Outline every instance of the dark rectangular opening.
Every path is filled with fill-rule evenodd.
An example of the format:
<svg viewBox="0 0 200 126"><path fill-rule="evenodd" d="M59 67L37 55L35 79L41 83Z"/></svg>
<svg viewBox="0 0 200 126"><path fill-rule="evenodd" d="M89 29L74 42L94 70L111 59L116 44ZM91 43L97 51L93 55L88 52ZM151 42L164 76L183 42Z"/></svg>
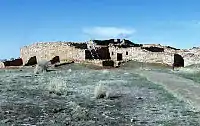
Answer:
<svg viewBox="0 0 200 126"><path fill-rule="evenodd" d="M93 59L92 54L89 50L85 50L85 59Z"/></svg>
<svg viewBox="0 0 200 126"><path fill-rule="evenodd" d="M184 60L182 56L178 54L174 54L174 60L173 67L184 67Z"/></svg>
<svg viewBox="0 0 200 126"><path fill-rule="evenodd" d="M126 51L126 55L128 55L128 51Z"/></svg>
<svg viewBox="0 0 200 126"><path fill-rule="evenodd" d="M26 66L31 66L37 64L37 60L36 56L32 56L34 57L31 57L25 65Z"/></svg>
<svg viewBox="0 0 200 126"><path fill-rule="evenodd" d="M112 52L112 55L114 55L114 52Z"/></svg>
<svg viewBox="0 0 200 126"><path fill-rule="evenodd" d="M51 61L50 59L51 64L54 64L60 62L60 60L59 56L55 56L54 59L53 57Z"/></svg>
<svg viewBox="0 0 200 126"><path fill-rule="evenodd" d="M122 59L122 53L117 53L117 61L121 61Z"/></svg>
<svg viewBox="0 0 200 126"><path fill-rule="evenodd" d="M110 54L108 47L99 47L101 48L96 48L96 52L98 56L98 59L111 59Z"/></svg>

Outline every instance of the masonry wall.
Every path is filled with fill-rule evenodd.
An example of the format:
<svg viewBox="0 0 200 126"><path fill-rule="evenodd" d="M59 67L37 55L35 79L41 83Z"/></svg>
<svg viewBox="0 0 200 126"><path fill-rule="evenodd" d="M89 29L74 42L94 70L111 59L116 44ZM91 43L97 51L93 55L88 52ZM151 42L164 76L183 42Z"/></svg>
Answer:
<svg viewBox="0 0 200 126"><path fill-rule="evenodd" d="M194 64L200 64L200 49L196 48L195 49L183 50L177 50L158 45L146 45L145 47L155 46L156 47L160 47L164 48L164 52L151 52L144 49L142 49L139 47L122 48L114 47L113 46L109 47L110 55L111 55L111 59L115 61L117 60L117 53L122 53L123 60L132 60L142 62L155 63L159 63L166 64L171 66L174 62L174 54L178 54L182 56L184 60L184 65L187 66ZM126 52L128 52L128 55L126 55ZM113 56L112 54L113 51Z"/></svg>
<svg viewBox="0 0 200 126"><path fill-rule="evenodd" d="M179 50L178 49L177 54L180 54L183 58L185 62L184 65L187 66L194 64L200 64L200 49L193 49L189 50Z"/></svg>
<svg viewBox="0 0 200 126"><path fill-rule="evenodd" d="M122 57L124 61L128 60L132 60L141 62L156 63L160 63L170 65L172 65L174 60L173 57L174 53L166 52L151 52L144 49L142 49L139 47L122 48L113 47L109 47L109 50L111 55L111 59L115 61L117 60L117 53L122 53ZM125 54L128 52L128 55Z"/></svg>
<svg viewBox="0 0 200 126"><path fill-rule="evenodd" d="M176 53L180 55L184 58L184 62L185 66L188 66L194 64L200 64L200 49L198 48L187 50L177 50L161 46L162 45L146 45L143 47L149 47L153 46L157 47L164 48L164 52L153 52L145 50L146 49L141 49L141 47L133 47L121 48L119 47L109 46L109 51L111 59L115 61L117 60L117 53L122 53L122 56L123 60L133 60L141 62L156 63L160 63L170 65L172 65L174 61L174 54ZM76 62L80 62L85 60L85 49L76 48L69 43L67 42L51 42L47 43L38 43L23 47L20 51L20 56L23 60L23 64L26 64L29 59L34 56L36 56L38 62L44 59L49 60L53 59L55 56L59 56L60 61L68 60L72 60ZM128 52L128 55L126 55L126 52ZM90 61L93 62L95 61Z"/></svg>
<svg viewBox="0 0 200 126"><path fill-rule="evenodd" d="M20 49L20 57L22 58L23 62L23 64L27 63L27 62L31 57L36 56L38 62L42 60L48 60L48 61L55 57L55 56L59 56L60 60L60 61L67 60L80 61L85 60L85 50L83 49L75 48L75 47L70 45L70 43L64 42L49 42L47 43L36 43L32 45L28 46L26 46Z"/></svg>

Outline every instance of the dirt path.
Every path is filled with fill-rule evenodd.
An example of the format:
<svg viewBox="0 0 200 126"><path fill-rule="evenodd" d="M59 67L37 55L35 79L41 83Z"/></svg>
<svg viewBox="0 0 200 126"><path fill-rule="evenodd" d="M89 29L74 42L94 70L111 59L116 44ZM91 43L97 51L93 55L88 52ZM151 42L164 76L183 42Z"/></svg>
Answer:
<svg viewBox="0 0 200 126"><path fill-rule="evenodd" d="M181 100L185 101L186 102L193 108L198 111L200 111L200 84L195 82L191 80L180 77L173 74L164 73L149 71L142 71L140 74L140 75L145 77L150 81L157 84L162 85L165 89L171 93L176 97Z"/></svg>

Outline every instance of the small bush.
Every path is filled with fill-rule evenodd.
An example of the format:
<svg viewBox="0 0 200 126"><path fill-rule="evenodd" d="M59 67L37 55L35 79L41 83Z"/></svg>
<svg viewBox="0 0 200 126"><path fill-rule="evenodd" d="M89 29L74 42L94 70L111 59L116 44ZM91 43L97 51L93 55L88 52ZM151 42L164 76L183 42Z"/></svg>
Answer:
<svg viewBox="0 0 200 126"><path fill-rule="evenodd" d="M67 94L67 87L66 83L63 79L58 77L59 78L55 77L57 78L52 78L52 79L49 83L48 85L47 83L47 90L51 93L59 95Z"/></svg>
<svg viewBox="0 0 200 126"><path fill-rule="evenodd" d="M106 96L107 89L101 82L100 84L96 86L94 90L94 94L95 98L99 99L100 98L105 98Z"/></svg>
<svg viewBox="0 0 200 126"><path fill-rule="evenodd" d="M49 64L50 64L50 62L45 60L44 60L40 62L39 61L34 70L35 75L36 74L38 74L42 72L46 72Z"/></svg>
<svg viewBox="0 0 200 126"><path fill-rule="evenodd" d="M100 81L100 83L95 87L94 92L94 97L97 99L104 98L109 99L113 99L121 97L121 91L114 90L107 86L106 86L102 83L105 83Z"/></svg>

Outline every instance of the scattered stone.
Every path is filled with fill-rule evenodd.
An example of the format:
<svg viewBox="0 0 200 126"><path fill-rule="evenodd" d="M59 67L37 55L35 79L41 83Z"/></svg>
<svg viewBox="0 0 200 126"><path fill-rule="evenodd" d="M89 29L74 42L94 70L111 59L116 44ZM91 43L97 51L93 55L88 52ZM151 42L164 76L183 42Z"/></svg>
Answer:
<svg viewBox="0 0 200 126"><path fill-rule="evenodd" d="M140 121L136 119L131 119L132 124L134 122Z"/></svg>
<svg viewBox="0 0 200 126"><path fill-rule="evenodd" d="M49 91L49 94L55 94L59 96L63 95L61 94L63 93L53 91Z"/></svg>
<svg viewBox="0 0 200 126"><path fill-rule="evenodd" d="M141 97L136 97L136 99L140 100L144 99Z"/></svg>
<svg viewBox="0 0 200 126"><path fill-rule="evenodd" d="M68 65L74 63L74 61L72 61L70 62L58 63L55 64L54 67L60 67L58 66Z"/></svg>
<svg viewBox="0 0 200 126"><path fill-rule="evenodd" d="M62 108L55 108L54 110L53 108L53 113L58 113L66 109Z"/></svg>
<svg viewBox="0 0 200 126"><path fill-rule="evenodd" d="M68 69L68 72L72 72L72 70L70 69Z"/></svg>
<svg viewBox="0 0 200 126"><path fill-rule="evenodd" d="M10 119L5 119L1 121L3 123L7 123L13 121Z"/></svg>

